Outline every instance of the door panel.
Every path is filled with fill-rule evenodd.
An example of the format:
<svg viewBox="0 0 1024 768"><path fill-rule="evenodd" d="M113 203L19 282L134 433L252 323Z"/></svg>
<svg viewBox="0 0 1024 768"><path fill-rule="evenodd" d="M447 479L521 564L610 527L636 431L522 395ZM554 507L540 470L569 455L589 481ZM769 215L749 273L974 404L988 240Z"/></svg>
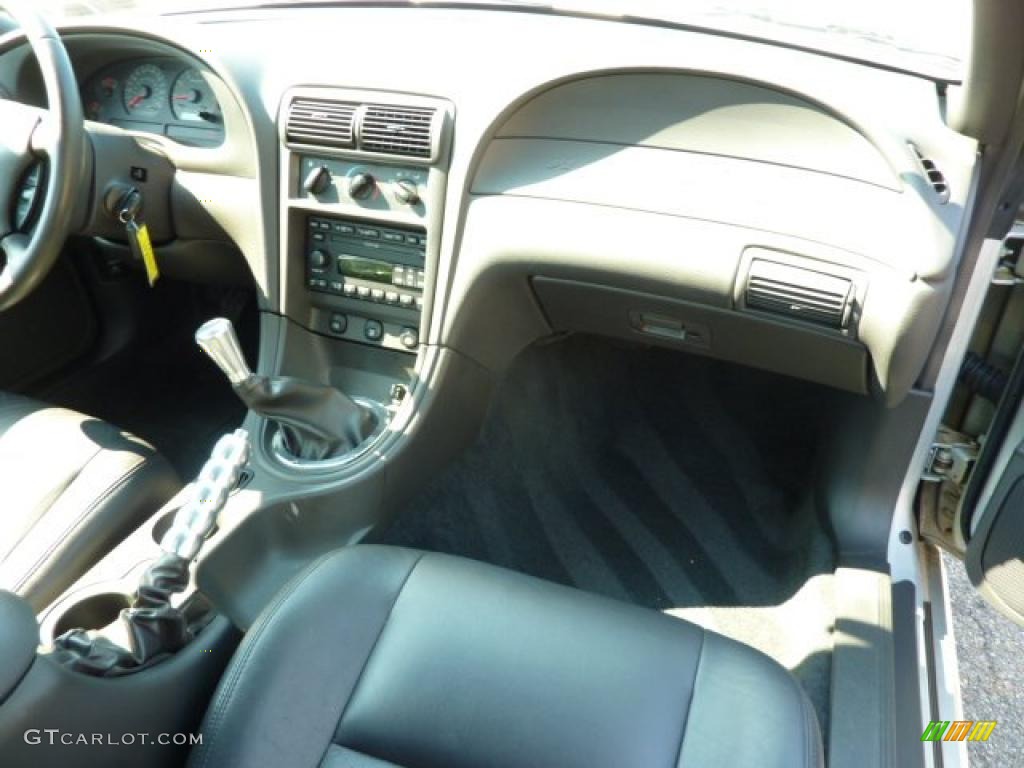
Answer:
<svg viewBox="0 0 1024 768"><path fill-rule="evenodd" d="M968 575L972 583L985 598L1005 614L1019 623L1024 625L1024 442L1017 446L1003 472L995 491L981 513L977 526L968 543L965 560Z"/></svg>

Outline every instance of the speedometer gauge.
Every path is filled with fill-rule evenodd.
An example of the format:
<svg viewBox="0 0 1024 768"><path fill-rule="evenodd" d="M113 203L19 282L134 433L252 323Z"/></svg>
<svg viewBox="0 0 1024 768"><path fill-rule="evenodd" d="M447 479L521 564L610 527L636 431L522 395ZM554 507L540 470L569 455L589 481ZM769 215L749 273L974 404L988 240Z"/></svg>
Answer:
<svg viewBox="0 0 1024 768"><path fill-rule="evenodd" d="M143 64L132 70L125 82L123 94L124 106L129 113L141 115L155 115L167 103L169 88L166 74L155 64Z"/></svg>
<svg viewBox="0 0 1024 768"><path fill-rule="evenodd" d="M175 118L182 121L202 121L217 122L219 107L214 95L210 87L199 70L195 68L190 68L181 73L175 81L171 96L171 104Z"/></svg>

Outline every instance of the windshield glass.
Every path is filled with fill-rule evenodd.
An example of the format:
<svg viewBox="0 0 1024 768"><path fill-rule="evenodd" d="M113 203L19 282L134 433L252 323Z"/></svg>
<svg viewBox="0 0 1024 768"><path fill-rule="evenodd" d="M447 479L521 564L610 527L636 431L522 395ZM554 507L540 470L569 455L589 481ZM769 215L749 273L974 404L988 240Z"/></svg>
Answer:
<svg viewBox="0 0 1024 768"><path fill-rule="evenodd" d="M943 80L959 80L969 37L971 0L555 0L549 3L530 0L499 0L493 4L510 4L636 19L652 19L746 35L754 38L772 40L917 72ZM268 3L264 0L35 0L36 7L43 8L52 18L110 13L163 13L236 7L257 7ZM416 5L429 5L431 0L412 0Z"/></svg>

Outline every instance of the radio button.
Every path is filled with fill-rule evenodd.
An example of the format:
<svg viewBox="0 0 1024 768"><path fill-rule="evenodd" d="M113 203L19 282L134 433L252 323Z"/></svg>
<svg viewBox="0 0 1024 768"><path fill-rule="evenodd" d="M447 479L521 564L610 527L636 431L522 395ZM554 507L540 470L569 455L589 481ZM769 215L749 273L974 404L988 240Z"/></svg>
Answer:
<svg viewBox="0 0 1024 768"><path fill-rule="evenodd" d="M368 340L373 341L377 341L381 339L383 335L383 327L380 321L374 320L366 320L364 328L364 337Z"/></svg>
<svg viewBox="0 0 1024 768"><path fill-rule="evenodd" d="M346 315L339 313L335 313L330 316L329 327L330 331L335 334L344 334L348 326L348 319Z"/></svg>
<svg viewBox="0 0 1024 768"><path fill-rule="evenodd" d="M362 237L376 239L380 237L380 232L378 229L365 227L356 227L356 233Z"/></svg>
<svg viewBox="0 0 1024 768"><path fill-rule="evenodd" d="M420 243L420 238L415 235L406 235L405 240L408 244L417 245Z"/></svg>
<svg viewBox="0 0 1024 768"><path fill-rule="evenodd" d="M314 249L309 255L309 264L314 269L321 269L325 267L328 261L327 255L322 249Z"/></svg>
<svg viewBox="0 0 1024 768"><path fill-rule="evenodd" d="M422 297L415 297L415 303L416 309L421 310L422 310L423 306L423 301Z"/></svg>
<svg viewBox="0 0 1024 768"><path fill-rule="evenodd" d="M401 294L399 297L399 301L402 307L412 307L414 303L414 297L410 294Z"/></svg>
<svg viewBox="0 0 1024 768"><path fill-rule="evenodd" d="M356 287L357 297L363 299L368 299L370 296L370 291L369 287L360 285Z"/></svg>
<svg viewBox="0 0 1024 768"><path fill-rule="evenodd" d="M404 240L404 236L400 233L396 232L386 231L382 232L382 239L392 242L401 242Z"/></svg>
<svg viewBox="0 0 1024 768"><path fill-rule="evenodd" d="M417 330L408 327L402 329L399 338L400 343L407 349L411 350L416 348L419 342Z"/></svg>
<svg viewBox="0 0 1024 768"><path fill-rule="evenodd" d="M335 232L341 234L355 234L355 227L351 225L347 224L340 223L336 223L332 226Z"/></svg>
<svg viewBox="0 0 1024 768"><path fill-rule="evenodd" d="M330 281L329 286L331 291L336 293L340 293L343 291L344 285L341 281Z"/></svg>
<svg viewBox="0 0 1024 768"><path fill-rule="evenodd" d="M344 283L342 290L344 295L350 297L356 295L356 285L349 283Z"/></svg>
<svg viewBox="0 0 1024 768"><path fill-rule="evenodd" d="M389 291L385 293L385 299L386 303L391 304L397 304L399 300L398 292Z"/></svg>
<svg viewBox="0 0 1024 768"><path fill-rule="evenodd" d="M385 296L385 292L381 289L373 288L370 294L371 300L380 302L384 300Z"/></svg>

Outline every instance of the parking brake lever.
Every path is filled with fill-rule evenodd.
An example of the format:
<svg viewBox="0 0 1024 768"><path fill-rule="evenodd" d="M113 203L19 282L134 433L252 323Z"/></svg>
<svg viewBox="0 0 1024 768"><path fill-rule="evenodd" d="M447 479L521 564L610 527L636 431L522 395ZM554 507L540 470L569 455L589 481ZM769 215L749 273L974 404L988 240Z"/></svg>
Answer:
<svg viewBox="0 0 1024 768"><path fill-rule="evenodd" d="M219 439L192 487L187 501L176 513L171 526L161 539L160 546L163 553L143 574L130 606L121 612L120 617L130 648L125 648L103 636L91 636L83 629L70 630L54 640L55 652L61 662L76 671L95 676L119 676L140 670L178 650L191 640L191 634L185 614L171 603L172 596L185 590L190 580L189 566L216 525L217 519L249 458L250 448L247 431L240 429Z"/></svg>

